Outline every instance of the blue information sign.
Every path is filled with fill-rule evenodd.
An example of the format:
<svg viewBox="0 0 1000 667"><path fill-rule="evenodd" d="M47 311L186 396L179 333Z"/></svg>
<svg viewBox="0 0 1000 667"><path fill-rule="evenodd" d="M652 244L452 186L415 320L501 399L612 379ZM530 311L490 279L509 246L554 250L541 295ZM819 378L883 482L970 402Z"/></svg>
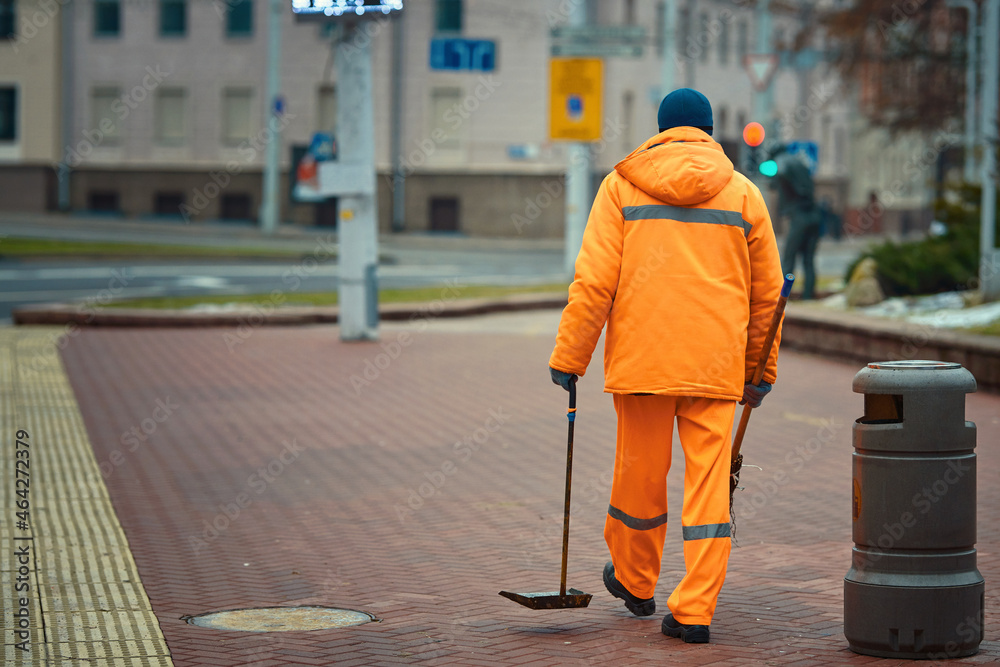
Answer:
<svg viewBox="0 0 1000 667"><path fill-rule="evenodd" d="M811 173L814 174L818 166L818 143L810 141L792 141L787 144L787 152L791 155L803 155Z"/></svg>
<svg viewBox="0 0 1000 667"><path fill-rule="evenodd" d="M491 40L474 40L458 38L441 38L431 40L430 57L430 68L437 70L465 70L489 72L494 71L496 64L496 42Z"/></svg>

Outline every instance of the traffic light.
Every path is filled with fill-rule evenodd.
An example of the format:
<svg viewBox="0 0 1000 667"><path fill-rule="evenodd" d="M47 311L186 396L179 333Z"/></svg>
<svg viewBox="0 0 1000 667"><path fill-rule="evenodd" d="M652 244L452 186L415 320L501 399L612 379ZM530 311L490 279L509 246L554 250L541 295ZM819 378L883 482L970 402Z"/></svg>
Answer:
<svg viewBox="0 0 1000 667"><path fill-rule="evenodd" d="M748 149L744 153L744 172L748 175L756 174L759 168L760 152L760 145L764 142L765 132L764 127L759 123L754 121L747 124L743 130L743 139Z"/></svg>
<svg viewBox="0 0 1000 667"><path fill-rule="evenodd" d="M778 171L778 167L776 161L772 159L770 159L763 162L759 165L759 172L766 177L774 177Z"/></svg>
<svg viewBox="0 0 1000 667"><path fill-rule="evenodd" d="M749 146L754 148L759 146L763 143L765 136L765 132L764 127L759 123L754 121L747 124L743 130L743 138L745 143Z"/></svg>

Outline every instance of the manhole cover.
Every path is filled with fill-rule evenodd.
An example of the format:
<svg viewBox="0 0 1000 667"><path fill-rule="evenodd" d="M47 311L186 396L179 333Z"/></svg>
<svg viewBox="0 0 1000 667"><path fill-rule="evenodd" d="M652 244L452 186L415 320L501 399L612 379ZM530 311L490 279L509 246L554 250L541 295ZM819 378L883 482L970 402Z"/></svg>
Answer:
<svg viewBox="0 0 1000 667"><path fill-rule="evenodd" d="M181 618L187 622L197 626L215 629L251 632L269 632L304 631L354 626L377 620L375 616L369 613L352 610L321 607L271 607L223 611Z"/></svg>

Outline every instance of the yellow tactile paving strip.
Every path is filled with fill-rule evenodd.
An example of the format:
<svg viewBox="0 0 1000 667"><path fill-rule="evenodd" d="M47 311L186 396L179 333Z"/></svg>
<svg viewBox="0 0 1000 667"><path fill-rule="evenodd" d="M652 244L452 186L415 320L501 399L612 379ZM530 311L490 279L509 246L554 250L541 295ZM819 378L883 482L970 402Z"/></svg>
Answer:
<svg viewBox="0 0 1000 667"><path fill-rule="evenodd" d="M0 328L0 480L3 513L0 522L0 624L4 629L3 665L47 665L172 666L168 650L101 478L76 401L60 360L56 344L59 328ZM30 528L18 527L16 484L16 434L20 429L29 433ZM18 649L18 614L23 596L27 595L29 651ZM30 552L27 575L18 559L18 550L27 546ZM15 586L28 583L29 592L17 591Z"/></svg>

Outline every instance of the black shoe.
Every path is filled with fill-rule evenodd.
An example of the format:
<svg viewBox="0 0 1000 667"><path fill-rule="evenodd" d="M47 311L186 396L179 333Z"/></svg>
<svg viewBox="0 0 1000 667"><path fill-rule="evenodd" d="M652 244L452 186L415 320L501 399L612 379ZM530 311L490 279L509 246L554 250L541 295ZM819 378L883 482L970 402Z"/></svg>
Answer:
<svg viewBox="0 0 1000 667"><path fill-rule="evenodd" d="M661 624L661 630L664 635L680 638L686 643L709 643L710 633L708 625L689 625L681 624L673 618L672 614L668 613L664 618Z"/></svg>
<svg viewBox="0 0 1000 667"><path fill-rule="evenodd" d="M638 616L647 616L655 613L655 601L653 598L645 599L638 598L630 593L615 577L613 563L609 561L604 567L603 576L604 583L608 591L614 596L618 598L623 599L626 607L629 611Z"/></svg>

